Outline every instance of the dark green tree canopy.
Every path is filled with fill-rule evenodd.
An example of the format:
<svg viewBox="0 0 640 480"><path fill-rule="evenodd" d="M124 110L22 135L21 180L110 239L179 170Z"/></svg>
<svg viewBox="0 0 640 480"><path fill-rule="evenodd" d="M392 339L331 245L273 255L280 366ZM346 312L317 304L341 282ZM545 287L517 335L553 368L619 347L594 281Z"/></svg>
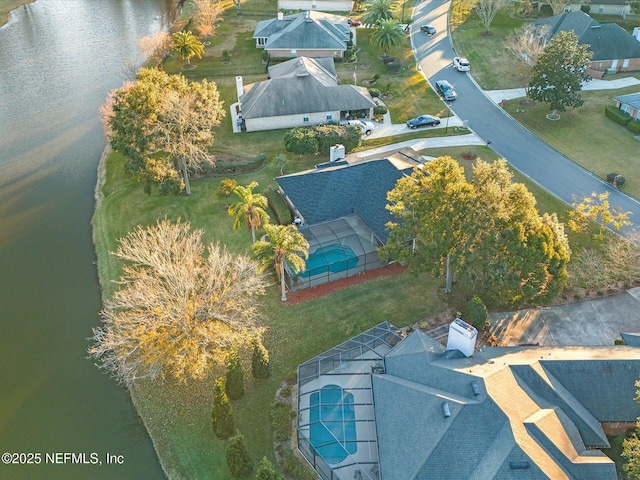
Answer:
<svg viewBox="0 0 640 480"><path fill-rule="evenodd" d="M528 93L532 100L548 103L553 111L565 111L566 107L580 107L583 103L583 99L580 93L582 89L582 83L591 79L587 72L592 54L588 49L588 45L578 45L578 36L572 31L567 32L559 32L539 56L537 61L534 65Z"/></svg>
<svg viewBox="0 0 640 480"><path fill-rule="evenodd" d="M461 167L451 157L442 157L427 163L422 169L415 169L411 176L401 179L388 195L388 208L396 219L387 225L391 236L383 250L389 257L407 261L414 270L442 274L447 255L459 286L470 298L476 294L491 306L514 306L551 299L560 292L567 279L566 267L570 253L563 225L559 223L555 215L539 215L535 207L535 199L523 184L512 183L512 175L503 159L490 164L480 160L475 168L472 180L467 182Z"/></svg>

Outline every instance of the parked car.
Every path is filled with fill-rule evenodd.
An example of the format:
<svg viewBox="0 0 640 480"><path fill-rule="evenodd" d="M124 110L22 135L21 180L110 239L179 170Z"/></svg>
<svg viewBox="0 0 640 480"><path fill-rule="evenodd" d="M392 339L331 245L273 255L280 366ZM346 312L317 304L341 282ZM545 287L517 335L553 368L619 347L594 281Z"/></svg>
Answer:
<svg viewBox="0 0 640 480"><path fill-rule="evenodd" d="M350 26L355 27L361 26L362 24L360 20L352 19L348 19L347 21Z"/></svg>
<svg viewBox="0 0 640 480"><path fill-rule="evenodd" d="M431 115L422 115L407 121L407 126L412 129L416 129L419 127L427 127L436 126L440 124L441 122L439 118Z"/></svg>
<svg viewBox="0 0 640 480"><path fill-rule="evenodd" d="M470 71L470 64L468 60L464 57L454 57L453 61L453 65L454 67L457 71L466 72Z"/></svg>
<svg viewBox="0 0 640 480"><path fill-rule="evenodd" d="M439 80L435 82L436 90L442 98L446 101L452 101L457 98L457 94L454 89L452 85L446 80Z"/></svg>
<svg viewBox="0 0 640 480"><path fill-rule="evenodd" d="M430 25L422 25L420 29L422 33L424 33L430 36L432 36L436 34L437 32L436 28L434 26Z"/></svg>
<svg viewBox="0 0 640 480"><path fill-rule="evenodd" d="M373 123L369 121L359 120L361 119L358 119L354 120L350 120L347 122L349 125L359 127L364 135L371 135L375 127Z"/></svg>

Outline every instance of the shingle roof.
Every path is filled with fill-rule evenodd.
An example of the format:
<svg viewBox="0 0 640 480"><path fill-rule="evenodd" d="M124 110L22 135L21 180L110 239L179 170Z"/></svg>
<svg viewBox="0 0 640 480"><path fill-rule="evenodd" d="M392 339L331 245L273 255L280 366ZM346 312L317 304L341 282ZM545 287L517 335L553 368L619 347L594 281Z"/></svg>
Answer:
<svg viewBox="0 0 640 480"><path fill-rule="evenodd" d="M346 17L339 16L316 11L310 11L293 15L285 16L283 20L271 19L259 22L254 32L253 38L268 38L264 49L317 49L342 51L346 50L346 42L350 40L350 29Z"/></svg>
<svg viewBox="0 0 640 480"><path fill-rule="evenodd" d="M618 59L640 58L640 43L636 40L617 24L599 24L583 11L569 12L542 19L532 23L537 33L542 35L548 40L552 40L559 31L574 31L578 37L579 44L589 45L589 50L593 53L591 61ZM550 28L545 33L542 28L546 26Z"/></svg>
<svg viewBox="0 0 640 480"><path fill-rule="evenodd" d="M244 118L248 119L311 113L318 112L330 112L338 110L355 110L368 109L376 107L366 88L350 85L338 85L332 59L318 59L299 57L270 68L271 79L246 86L240 99Z"/></svg>
<svg viewBox="0 0 640 480"><path fill-rule="evenodd" d="M587 448L607 443L598 421L633 421L640 413L640 407L635 401L635 381L640 373L640 349L629 347L524 347L488 348L469 358L447 355L443 348L420 332L414 332L385 356L386 374L372 376L381 477L387 480L442 478L493 479L547 478L616 479L615 465L601 451ZM473 381L478 385L480 393L474 396L469 384ZM443 415L442 402L448 402L450 417Z"/></svg>
<svg viewBox="0 0 640 480"><path fill-rule="evenodd" d="M335 219L355 212L383 243L388 236L384 226L392 217L386 209L387 193L394 188L396 183L402 176L410 174L412 168L421 163L422 158L412 149L403 149L385 157L323 168L275 178L278 184L302 215L306 223L311 225Z"/></svg>
<svg viewBox="0 0 640 480"><path fill-rule="evenodd" d="M630 106L633 108L640 110L640 92L634 93L615 97L614 99L622 103Z"/></svg>

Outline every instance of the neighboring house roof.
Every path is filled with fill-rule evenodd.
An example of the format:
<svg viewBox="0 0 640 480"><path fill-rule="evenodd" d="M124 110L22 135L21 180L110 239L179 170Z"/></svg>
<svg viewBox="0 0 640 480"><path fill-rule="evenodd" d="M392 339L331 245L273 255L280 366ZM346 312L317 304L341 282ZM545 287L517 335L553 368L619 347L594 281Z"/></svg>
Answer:
<svg viewBox="0 0 640 480"><path fill-rule="evenodd" d="M357 214L383 243L388 237L385 226L392 218L385 206L387 202L387 193L394 188L398 179L411 174L412 169L422 163L422 157L409 147L386 155L372 159L362 159L343 161L338 165L324 164L318 168L290 175L277 177L276 181L295 207L302 215L309 226L331 220L353 213Z"/></svg>
<svg viewBox="0 0 640 480"><path fill-rule="evenodd" d="M640 92L635 93L614 97L615 100L623 104L629 105L631 107L640 110Z"/></svg>
<svg viewBox="0 0 640 480"><path fill-rule="evenodd" d="M429 478L510 479L572 478L601 480L617 478L615 464L597 449L609 445L599 422L606 421L633 422L640 414L640 407L635 401L635 382L640 371L640 349L626 346L604 347L494 347L481 350L468 359L449 351L422 332L415 331L385 355L385 374L372 376L381 478L388 480L425 479ZM450 416L443 415L446 401Z"/></svg>
<svg viewBox="0 0 640 480"><path fill-rule="evenodd" d="M569 12L536 21L531 24L537 34L551 41L559 31L574 31L578 37L579 44L589 45L589 50L593 53L591 61L601 61L615 59L640 58L640 42L626 32L623 28L616 24L599 24L583 11Z"/></svg>
<svg viewBox="0 0 640 480"><path fill-rule="evenodd" d="M335 69L332 58L314 58L299 57L269 68L271 79L246 86L240 99L242 106L242 111L244 119L292 115L310 113L368 109L376 107L366 88L352 85L338 85Z"/></svg>
<svg viewBox="0 0 640 480"><path fill-rule="evenodd" d="M342 51L346 50L346 44L350 39L350 28L346 17L315 11L310 11L287 16L280 20L276 18L259 22L254 32L253 38L268 38L264 49L289 49L310 50L314 49Z"/></svg>

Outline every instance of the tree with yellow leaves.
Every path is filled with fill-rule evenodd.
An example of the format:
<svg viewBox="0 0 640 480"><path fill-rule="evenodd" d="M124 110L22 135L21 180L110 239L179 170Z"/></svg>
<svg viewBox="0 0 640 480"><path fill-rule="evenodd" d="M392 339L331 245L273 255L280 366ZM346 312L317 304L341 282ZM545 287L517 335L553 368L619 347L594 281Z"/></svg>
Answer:
<svg viewBox="0 0 640 480"><path fill-rule="evenodd" d="M106 302L102 314L104 325L93 330L93 343L89 350L90 355L97 360L99 367L108 371L119 381L125 383L144 378L172 377L179 381L205 378L214 367L224 367L232 344L247 345L261 330L256 323L258 315L254 297L264 294L266 281L256 271L256 264L244 256L233 256L217 245L210 244L206 249L201 240L203 230L190 231L190 224L165 220L147 228L138 227L121 240L114 255L125 262L120 280L121 288Z"/></svg>
<svg viewBox="0 0 640 480"><path fill-rule="evenodd" d="M620 207L614 207L610 205L608 200L609 192L598 194L594 192L589 196L583 197L581 201L572 203L573 209L569 212L570 218L568 222L568 227L573 231L577 233L586 233L590 236L588 246L591 246L592 240L603 240L605 229L609 227L616 231L633 224L629 221L630 212L623 212Z"/></svg>

